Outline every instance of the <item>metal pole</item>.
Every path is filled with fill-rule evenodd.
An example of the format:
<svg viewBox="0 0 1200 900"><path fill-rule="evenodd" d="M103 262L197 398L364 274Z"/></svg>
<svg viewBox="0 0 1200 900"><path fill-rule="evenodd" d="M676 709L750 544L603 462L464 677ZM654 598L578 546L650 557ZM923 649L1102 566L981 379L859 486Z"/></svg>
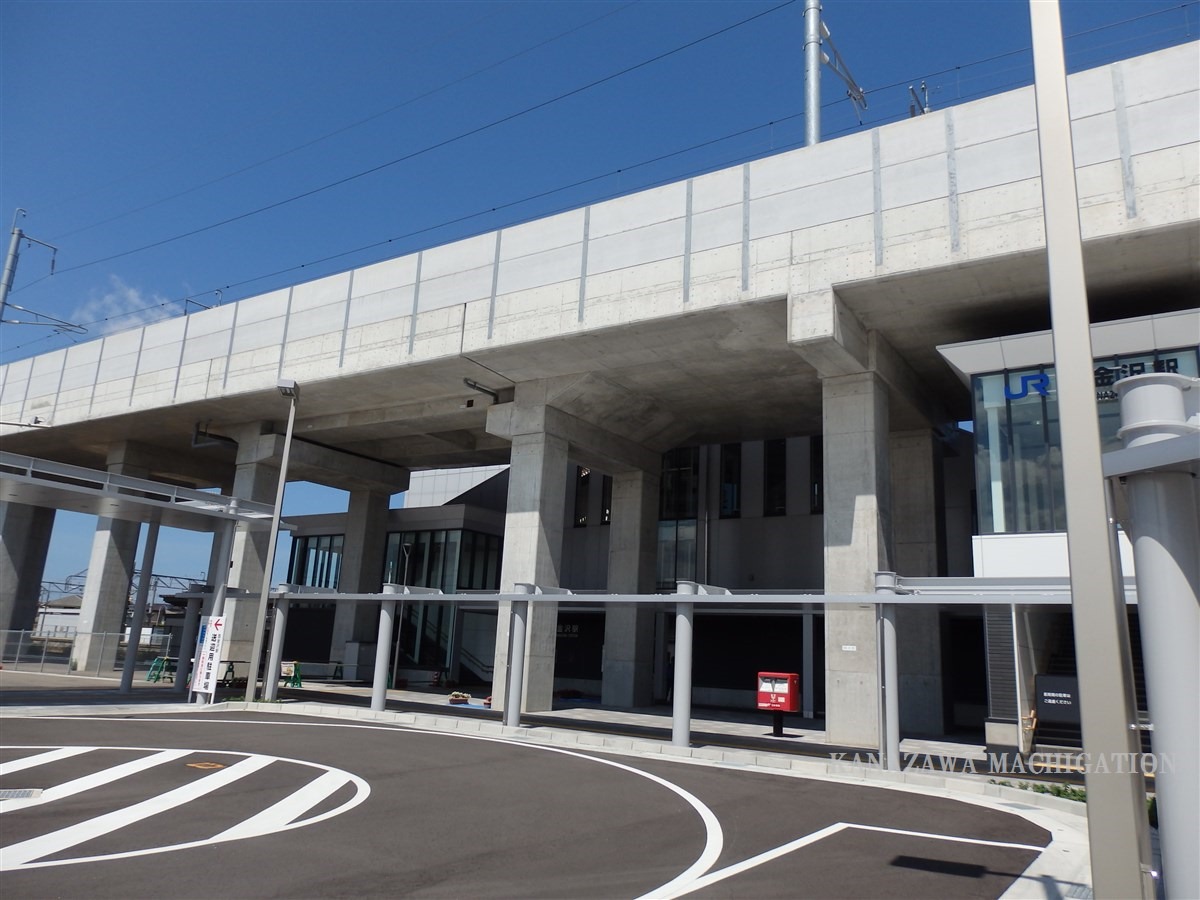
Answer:
<svg viewBox="0 0 1200 900"><path fill-rule="evenodd" d="M19 245L23 235L22 230L14 225L9 248L7 253L2 276L0 276L0 320L2 320L7 298L12 286L19 257ZM18 209L18 214L24 211Z"/></svg>
<svg viewBox="0 0 1200 900"><path fill-rule="evenodd" d="M13 661L13 666L14 670L19 669L20 660L21 656L23 643L26 632L22 630L18 632L18 638L16 654Z"/></svg>
<svg viewBox="0 0 1200 900"><path fill-rule="evenodd" d="M896 608L894 603L879 603L878 610L881 663L880 670L882 674L881 687L882 696L880 705L883 721L880 731L881 743L881 767L891 771L900 771L899 730L899 687L896 632ZM897 577L895 572L877 572L875 576L875 590L877 594L894 596L896 592Z"/></svg>
<svg viewBox="0 0 1200 900"><path fill-rule="evenodd" d="M99 678L105 653L107 641L107 632L102 632L100 636L101 640L100 645L100 651L97 657L97 663L95 672L95 676Z"/></svg>
<svg viewBox="0 0 1200 900"><path fill-rule="evenodd" d="M520 715L524 690L525 654L527 623L529 612L529 601L525 600L512 601L510 616L509 666L506 704L504 711L504 725L517 728L520 724ZM517 584L514 589L518 593L532 593L531 585Z"/></svg>
<svg viewBox="0 0 1200 900"><path fill-rule="evenodd" d="M821 55L820 19L821 5L820 0L805 0L804 22L805 28L804 50L805 66L805 146L811 146L820 142L820 77L822 60Z"/></svg>
<svg viewBox="0 0 1200 900"><path fill-rule="evenodd" d="M814 654L815 650L814 631L814 623L815 613L810 611L803 614L802 625L802 640L804 656L803 669L803 687L802 691L803 703L802 715L808 719L813 718L815 706L815 665Z"/></svg>
<svg viewBox="0 0 1200 900"><path fill-rule="evenodd" d="M674 746L686 747L690 746L690 726L692 683L692 648L694 603L681 600L676 603L675 653L674 666L672 740ZM696 595L698 586L689 582L678 582L677 593L681 595Z"/></svg>
<svg viewBox="0 0 1200 900"><path fill-rule="evenodd" d="M1049 277L1049 293L1061 433L1069 563L1084 749L1091 761L1107 760L1102 772L1094 763L1085 774L1093 885L1097 897L1154 897L1143 775L1115 765L1116 759L1137 751L1131 665L1122 586L1115 576L1115 558L1110 543L1101 454L1066 74L1058 0L1030 0L1035 77L1034 81Z"/></svg>
<svg viewBox="0 0 1200 900"><path fill-rule="evenodd" d="M384 711L386 704L389 677L388 661L397 602L395 599L384 599L381 604L372 691L371 710L376 711ZM394 588L388 591L389 585L384 587L384 593L394 593Z"/></svg>
<svg viewBox="0 0 1200 900"><path fill-rule="evenodd" d="M148 524L138 586L126 648L126 654L123 664L120 692L125 694L131 692L145 614L152 578L153 565L160 527L160 523L153 521Z"/></svg>
<svg viewBox="0 0 1200 900"><path fill-rule="evenodd" d="M213 579L214 594L211 614L214 618L223 616L227 593L230 565L230 559L236 527L236 520L230 520L221 526L219 534L219 542L217 558L220 563L220 570ZM238 498L233 498L230 504L230 513L235 512L239 503Z"/></svg>
<svg viewBox="0 0 1200 900"><path fill-rule="evenodd" d="M200 597L188 598L185 614L184 625L181 636L181 643L178 653L175 675L174 689L176 693L183 693L187 692L192 659L194 655L199 622L200 604Z"/></svg>
<svg viewBox="0 0 1200 900"><path fill-rule="evenodd" d="M1186 465L1175 469L1147 471L1125 475L1138 596L1138 608L1149 710L1153 724L1152 741L1156 764L1156 789L1164 887L1169 897L1200 897L1200 761L1200 710L1195 691L1200 682L1200 522L1197 517L1197 481ZM1126 448L1140 447L1182 434L1191 437L1193 451L1200 453L1200 429L1189 423L1183 392L1200 393L1200 380L1172 374L1148 374L1120 380L1116 387L1121 399L1121 437Z"/></svg>
<svg viewBox="0 0 1200 900"><path fill-rule="evenodd" d="M247 686L247 700L254 701L257 689L257 677L262 655L262 646L265 629L266 616L280 523L297 403L297 398L293 395L289 400L289 416L286 431L266 558L250 656Z"/></svg>
<svg viewBox="0 0 1200 900"><path fill-rule="evenodd" d="M288 615L290 611L290 601L285 597L279 597L275 603L274 619L271 631L271 645L266 669L264 673L262 697L264 701L271 702L277 700L281 668L283 642L286 634Z"/></svg>

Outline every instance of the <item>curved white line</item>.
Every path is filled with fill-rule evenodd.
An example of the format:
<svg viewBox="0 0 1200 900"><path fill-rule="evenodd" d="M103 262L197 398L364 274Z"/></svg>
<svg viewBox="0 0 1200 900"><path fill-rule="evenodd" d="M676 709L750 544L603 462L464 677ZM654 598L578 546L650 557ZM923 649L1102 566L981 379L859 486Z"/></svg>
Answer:
<svg viewBox="0 0 1200 900"><path fill-rule="evenodd" d="M527 743L510 739L483 735L436 731L398 724L393 725L340 722L297 722L243 719L238 720L198 718L113 719L103 717L56 716L36 718L75 721L89 720L122 723L153 722L266 725L292 727L356 728L382 731L416 733L440 737L452 737L504 744L510 746L557 753L607 765L641 776L671 790L693 807L702 820L705 830L705 845L701 853L691 865L672 880L641 896L637 900L666 897L683 892L684 887L704 875L716 863L723 849L724 838L720 822L710 808L687 790L654 774L611 760L561 748ZM185 844L170 849L180 849L193 845ZM211 840L196 844L208 844Z"/></svg>
<svg viewBox="0 0 1200 900"><path fill-rule="evenodd" d="M188 750L192 753L210 753L249 758L260 757L275 762L286 762L321 770L327 775L333 773L344 777L343 784L353 784L356 792L345 802L316 816L296 820L265 833L277 833L319 823L348 811L364 802L371 792L369 784L359 776L330 766L305 760L240 751L206 749ZM221 843L253 836L230 829L209 838L171 845L94 856L23 863L19 865L0 867L0 871L12 871L137 857ZM93 745L85 749L125 750L154 753L162 748L119 746L107 746L97 749ZM21 749L43 749L40 747L25 745L0 745L0 750ZM139 721L135 720L112 720L117 721Z"/></svg>

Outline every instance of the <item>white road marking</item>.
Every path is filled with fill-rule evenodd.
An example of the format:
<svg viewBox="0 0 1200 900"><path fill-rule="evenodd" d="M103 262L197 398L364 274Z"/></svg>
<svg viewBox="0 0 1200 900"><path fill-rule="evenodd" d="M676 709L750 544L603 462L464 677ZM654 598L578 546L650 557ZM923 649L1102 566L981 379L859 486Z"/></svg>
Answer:
<svg viewBox="0 0 1200 900"><path fill-rule="evenodd" d="M700 855L685 871L669 882L643 896L647 898L665 896L663 892L691 882L709 870L723 851L723 832L718 818L703 802L680 786L643 770L611 760L561 748L526 743L509 739L475 734L449 733L416 728L406 725L375 725L334 722L290 722L274 720L235 720L237 724L293 727L348 728L407 733L418 733L440 737L454 737L562 754L618 768L660 784L678 795L696 810L705 828L705 845ZM370 788L355 776L348 776L360 785L360 793L346 805L328 813L287 826L309 825L339 813L365 800ZM136 724L147 720L75 716L47 716L39 720L54 719L76 722L90 720L113 724L122 722ZM151 721L181 723L231 724L229 719L156 717ZM70 860L27 864L24 868L89 861L91 857ZM141 855L159 850L145 850L96 858L113 859ZM174 850L214 842L209 840L158 848L164 850Z"/></svg>
<svg viewBox="0 0 1200 900"><path fill-rule="evenodd" d="M0 805L0 814L52 802L96 788L191 754L192 750L166 750L149 756L133 760L45 789L39 797L9 801ZM86 750L96 750L104 748L82 748Z"/></svg>
<svg viewBox="0 0 1200 900"><path fill-rule="evenodd" d="M671 892L656 892L651 895L658 900L668 900L691 893L751 869L826 838L846 829L846 823L837 823L758 855L695 879L689 883L677 884Z"/></svg>
<svg viewBox="0 0 1200 900"><path fill-rule="evenodd" d="M63 747L49 750L45 752L0 764L0 776L7 775L89 752L94 748L88 747Z"/></svg>
<svg viewBox="0 0 1200 900"><path fill-rule="evenodd" d="M234 782L272 763L272 758L253 756L228 768L215 771L194 782L132 805L53 832L0 849L0 871L20 867L30 862L62 851L115 830L185 804Z"/></svg>
<svg viewBox="0 0 1200 900"><path fill-rule="evenodd" d="M985 840L933 833L919 832L875 826L852 824L847 827L858 830L872 831L906 836L993 847L1027 850L1041 852L1048 848L1045 846Z"/></svg>
<svg viewBox="0 0 1200 900"><path fill-rule="evenodd" d="M214 842L253 837L271 833L284 829L306 812L326 799L349 782L346 774L339 771L327 771L299 790L294 792L261 812L222 832L213 837Z"/></svg>
<svg viewBox="0 0 1200 900"><path fill-rule="evenodd" d="M8 773L97 750L122 750L142 752L149 755L46 790L48 801L68 797L163 763L197 753L233 755L243 759L229 768L217 769L191 783L136 804L0 850L0 871L58 866L93 861L135 857L258 836L304 827L335 817L362 803L370 794L370 786L360 777L331 767L302 760L232 751L130 747L72 747L57 749L16 760L4 773ZM236 782L243 777L277 762L318 770L320 775L271 807L210 838L175 844L92 856L47 860L43 858L149 817L183 805ZM312 817L300 819L303 814L349 784L354 792L345 802ZM37 801L17 801L0 803L0 811L12 811L38 805ZM43 749L11 746L0 749Z"/></svg>
<svg viewBox="0 0 1200 900"><path fill-rule="evenodd" d="M1000 848L1020 849L1040 853L1045 850L1044 846L976 839L940 834L842 822L831 825L810 834L696 879L690 883L681 885L670 894L654 894L656 900L668 900L688 894L742 873L802 848L811 845L843 831L858 830Z"/></svg>

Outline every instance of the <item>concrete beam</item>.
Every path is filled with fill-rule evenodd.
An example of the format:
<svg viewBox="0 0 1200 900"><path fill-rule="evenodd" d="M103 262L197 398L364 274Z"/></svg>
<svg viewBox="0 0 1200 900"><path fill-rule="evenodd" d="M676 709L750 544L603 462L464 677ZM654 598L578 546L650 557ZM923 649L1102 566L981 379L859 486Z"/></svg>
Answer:
<svg viewBox="0 0 1200 900"><path fill-rule="evenodd" d="M289 464L290 480L305 480L351 491L359 490L395 493L408 490L410 469L314 443L294 436ZM244 442L239 446L238 465L256 464L277 467L281 458L285 436L271 433L260 435L256 440Z"/></svg>
<svg viewBox="0 0 1200 900"><path fill-rule="evenodd" d="M553 435L567 442L571 458L580 464L613 474L629 471L658 471L661 465L661 457L659 453L612 433L601 427L544 404L528 405L521 402L493 406L488 410L488 433L514 441L521 436L543 433Z"/></svg>
<svg viewBox="0 0 1200 900"><path fill-rule="evenodd" d="M833 288L790 296L788 302L788 337L791 345L823 378L860 373L869 370L871 366L870 344L867 331L858 319L840 299Z"/></svg>
<svg viewBox="0 0 1200 900"><path fill-rule="evenodd" d="M937 392L922 382L906 361L900 356L879 331L871 331L868 336L870 370L875 372L888 387L893 401L906 404L933 428L937 429L955 421L939 398ZM900 419L898 415L893 414L893 418Z"/></svg>

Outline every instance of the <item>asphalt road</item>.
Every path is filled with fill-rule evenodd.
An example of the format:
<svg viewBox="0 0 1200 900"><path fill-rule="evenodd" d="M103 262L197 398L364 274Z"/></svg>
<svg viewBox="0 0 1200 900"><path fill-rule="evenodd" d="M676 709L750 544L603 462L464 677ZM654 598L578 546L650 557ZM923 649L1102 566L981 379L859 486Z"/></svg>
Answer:
<svg viewBox="0 0 1200 900"><path fill-rule="evenodd" d="M5 899L56 897L540 897L603 898L654 896L739 897L999 897L1049 840L1048 832L1013 814L944 798L750 771L423 732L394 726L253 713L204 712L108 718L4 718L0 724L0 789L24 798L0 800L0 873Z"/></svg>

